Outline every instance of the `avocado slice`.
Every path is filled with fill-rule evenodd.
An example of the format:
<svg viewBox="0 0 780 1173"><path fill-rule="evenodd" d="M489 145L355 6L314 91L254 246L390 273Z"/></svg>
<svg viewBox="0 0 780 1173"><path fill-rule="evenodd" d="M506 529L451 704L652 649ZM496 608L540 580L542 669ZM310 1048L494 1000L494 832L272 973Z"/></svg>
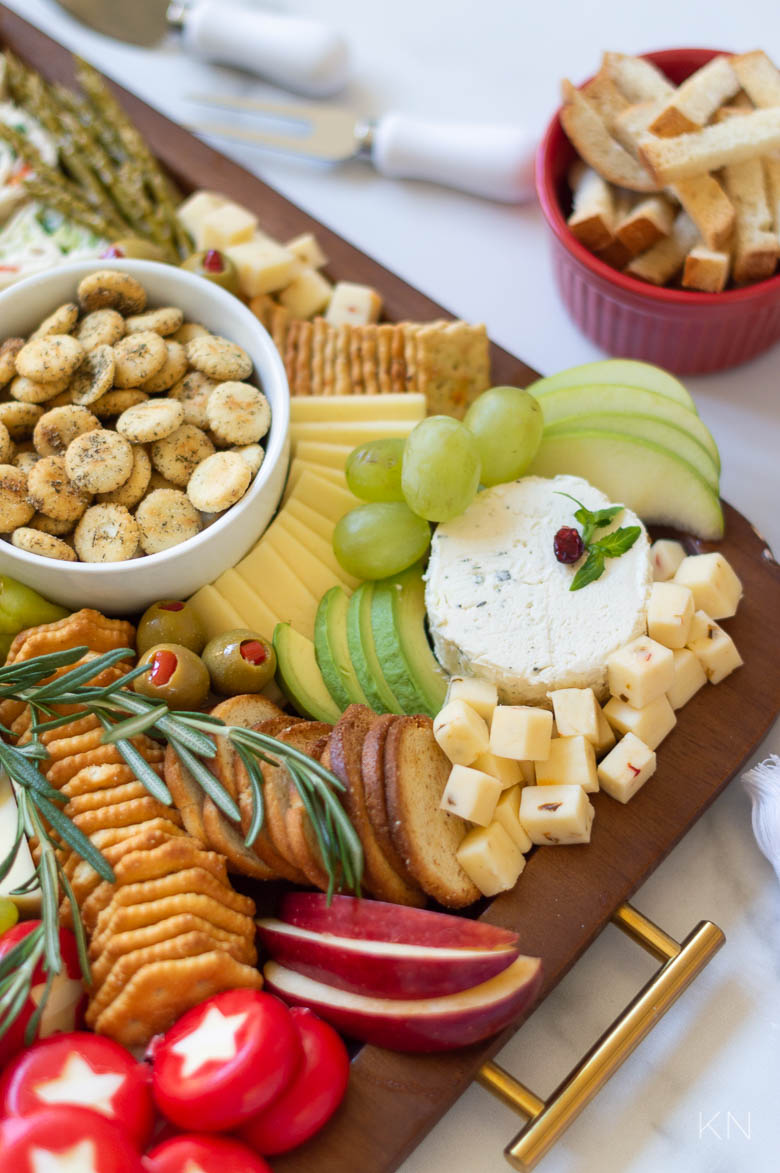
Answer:
<svg viewBox="0 0 780 1173"><path fill-rule="evenodd" d="M277 658L277 680L284 693L299 712L315 720L335 724L341 716L341 711L326 687L316 660L314 644L286 622L275 625L273 644Z"/></svg>
<svg viewBox="0 0 780 1173"><path fill-rule="evenodd" d="M347 635L349 654L359 682L372 708L379 713L389 712L401 715L404 711L385 678L375 647L371 623L371 606L375 585L374 581L366 581L356 590L349 602L347 616Z"/></svg>
<svg viewBox="0 0 780 1173"><path fill-rule="evenodd" d="M421 566L417 564L396 576L376 582L372 598L371 621L376 651L386 679L407 714L424 713L435 716L443 705L447 687L446 680L430 648L424 626L425 616L424 586Z"/></svg>
<svg viewBox="0 0 780 1173"><path fill-rule="evenodd" d="M347 617L349 597L342 586L333 586L321 599L315 619L314 640L316 658L325 684L334 701L343 711L352 703L369 704L360 684L350 657L347 636Z"/></svg>

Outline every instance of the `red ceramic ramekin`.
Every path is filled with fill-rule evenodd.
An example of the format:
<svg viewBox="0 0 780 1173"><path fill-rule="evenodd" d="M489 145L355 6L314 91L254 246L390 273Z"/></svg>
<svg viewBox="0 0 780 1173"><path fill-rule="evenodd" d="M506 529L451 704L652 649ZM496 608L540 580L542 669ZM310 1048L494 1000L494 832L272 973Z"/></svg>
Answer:
<svg viewBox="0 0 780 1173"><path fill-rule="evenodd" d="M577 155L556 114L550 123L539 148L536 161L536 186L541 206L551 233L552 257L555 277L562 298L575 323L594 343L612 355L650 361L677 373L708 373L748 361L780 339L780 274L754 285L715 294L653 286L611 268L583 246L570 231L565 220L568 201L567 171ZM683 48L645 54L677 85L721 51Z"/></svg>

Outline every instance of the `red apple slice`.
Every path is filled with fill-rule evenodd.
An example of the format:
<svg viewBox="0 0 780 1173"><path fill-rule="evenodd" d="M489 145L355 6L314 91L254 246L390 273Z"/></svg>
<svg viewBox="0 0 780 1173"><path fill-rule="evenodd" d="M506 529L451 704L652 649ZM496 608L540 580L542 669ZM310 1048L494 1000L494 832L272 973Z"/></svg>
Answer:
<svg viewBox="0 0 780 1173"><path fill-rule="evenodd" d="M500 1031L520 1016L532 1002L540 987L542 972L541 959L520 956L503 972L478 986L442 997L402 1000L370 997L338 989L271 962L264 967L266 989L293 1005L306 1005L345 1034L372 1044L399 1051L432 1052L452 1049L475 1043Z"/></svg>
<svg viewBox="0 0 780 1173"><path fill-rule="evenodd" d="M405 944L460 948L487 949L517 947L519 938L516 932L460 916L397 905L391 903L339 895L334 896L330 905L324 893L296 893L285 894L279 915L283 921L311 931L334 934L338 936Z"/></svg>
<svg viewBox="0 0 780 1173"><path fill-rule="evenodd" d="M318 933L269 918L257 921L260 939L272 958L286 967L338 988L376 997L408 999L443 996L478 985L506 969L518 956L518 948L486 949L454 948L368 940Z"/></svg>

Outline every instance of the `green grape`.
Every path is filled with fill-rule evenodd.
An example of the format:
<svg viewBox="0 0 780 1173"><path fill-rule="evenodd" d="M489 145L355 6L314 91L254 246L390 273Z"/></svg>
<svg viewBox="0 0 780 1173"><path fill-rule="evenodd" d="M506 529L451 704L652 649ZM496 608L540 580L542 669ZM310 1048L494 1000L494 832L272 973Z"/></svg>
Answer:
<svg viewBox="0 0 780 1173"><path fill-rule="evenodd" d="M392 576L409 567L424 555L430 543L430 529L426 521L416 515L402 502L383 502L362 505L345 514L336 525L333 536L333 548L338 561L347 572L361 579L377 579Z"/></svg>
<svg viewBox="0 0 780 1173"><path fill-rule="evenodd" d="M348 487L353 494L362 500L374 502L404 501L401 485L401 467L405 441L401 437L374 440L354 449L348 458L345 471Z"/></svg>
<svg viewBox="0 0 780 1173"><path fill-rule="evenodd" d="M403 457L402 474L402 487L407 504L413 512L431 521L446 521L464 512L473 499L480 481L480 458L476 441L464 424L449 416L432 416L418 423L407 439Z"/></svg>
<svg viewBox="0 0 780 1173"><path fill-rule="evenodd" d="M497 386L485 392L477 398L468 410L464 422L475 437L481 460L481 480L484 485L489 486L514 480L523 475L531 464L541 443L544 421L542 409L537 399L527 391L509 386Z"/></svg>
<svg viewBox="0 0 780 1173"><path fill-rule="evenodd" d="M15 903L9 898L0 896L0 934L5 932L16 924L19 918L18 909Z"/></svg>

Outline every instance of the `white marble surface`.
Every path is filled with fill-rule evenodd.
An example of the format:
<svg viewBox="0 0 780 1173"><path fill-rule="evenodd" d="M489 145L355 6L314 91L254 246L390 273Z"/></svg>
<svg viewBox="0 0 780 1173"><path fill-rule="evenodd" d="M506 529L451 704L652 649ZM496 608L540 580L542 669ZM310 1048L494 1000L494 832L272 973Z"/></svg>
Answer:
<svg viewBox="0 0 780 1173"><path fill-rule="evenodd" d="M638 908L681 937L702 918L713 918L727 933L727 945L540 1167L547 1173L774 1173L780 1141L777 1089L780 1078L780 917L777 882L751 837L748 800L735 782L635 897ZM393 108L444 117L517 118L540 131L556 104L557 82L564 73L576 80L592 71L603 47L634 51L688 44L746 50L760 46L780 60L780 28L776 0L744 0L738 5L714 5L708 0L658 0L650 7L617 0L532 4L506 0L394 0L392 5L353 0L277 0L273 7L323 17L348 33L354 52L353 82L343 97L367 115ZM226 151L380 261L462 316L487 322L491 336L544 373L598 357L598 352L571 326L553 290L541 217L536 207L506 208L425 185L384 181L359 162L331 170L223 144ZM649 975L652 963L610 927L508 1046L500 1060L541 1095L547 1094ZM778 489L780 346L750 364L723 374L686 381L724 456L723 492L780 551L780 496ZM185 97L196 90L271 93L261 82L185 58L173 38L154 51L118 46L82 29L50 0L5 0L9 5L182 123L200 113ZM403 1167L405 1173L498 1173L507 1167L500 1152L518 1126L514 1115L474 1085ZM780 751L777 727L760 752Z"/></svg>

